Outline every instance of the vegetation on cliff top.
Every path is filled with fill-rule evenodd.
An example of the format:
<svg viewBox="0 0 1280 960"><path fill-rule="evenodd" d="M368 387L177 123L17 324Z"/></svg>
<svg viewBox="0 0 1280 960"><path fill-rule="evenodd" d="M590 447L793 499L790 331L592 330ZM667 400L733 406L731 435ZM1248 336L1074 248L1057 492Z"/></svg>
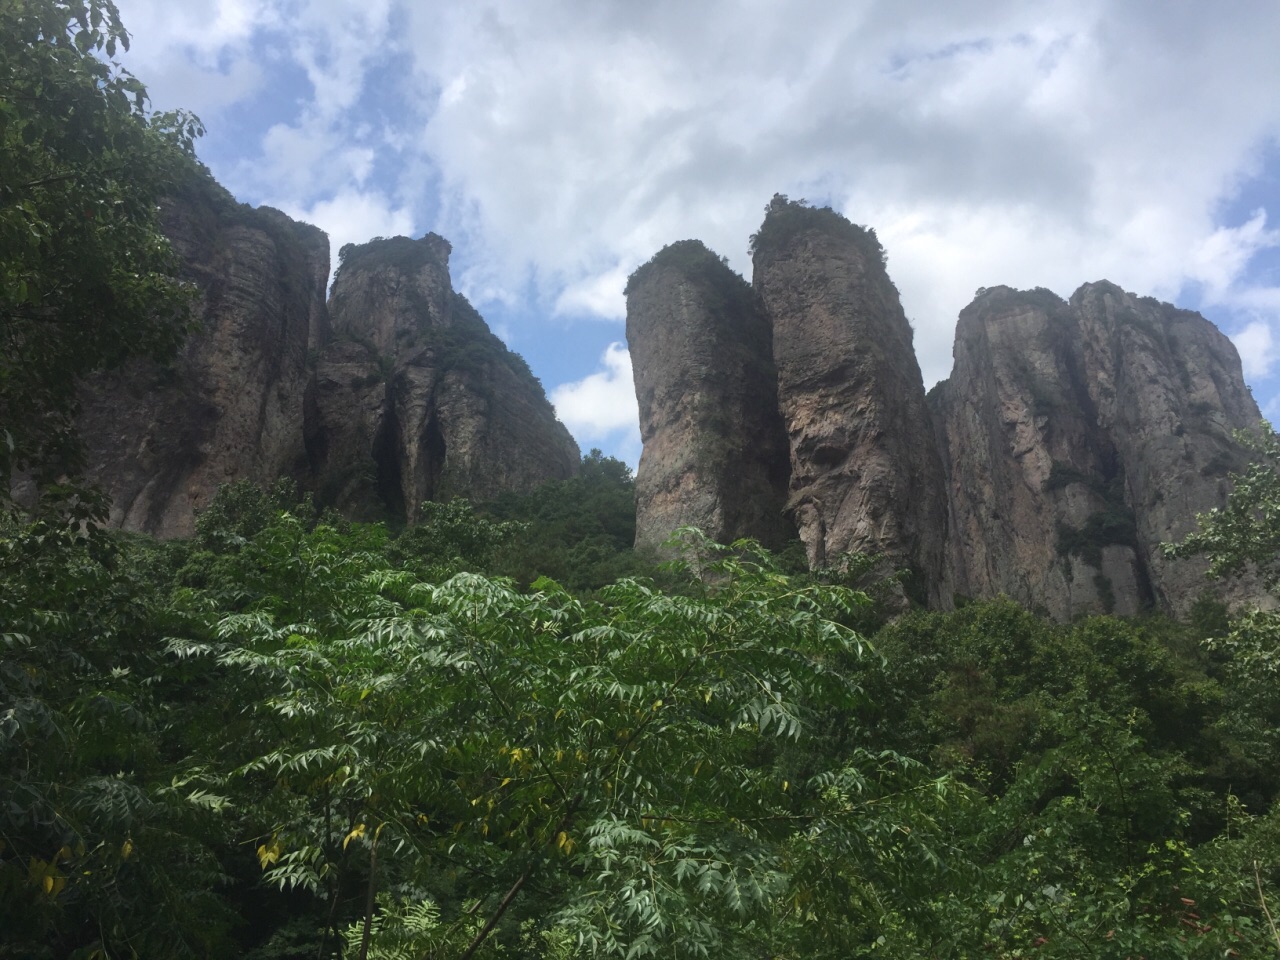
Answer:
<svg viewBox="0 0 1280 960"><path fill-rule="evenodd" d="M862 252L869 262L884 267L887 262L887 254L879 241L873 228L856 225L829 207L812 207L804 200L793 201L783 194L775 194L765 209L765 218L758 232L750 236L750 250L753 256L766 257L774 255L800 233L811 230L826 233L849 242Z"/></svg>

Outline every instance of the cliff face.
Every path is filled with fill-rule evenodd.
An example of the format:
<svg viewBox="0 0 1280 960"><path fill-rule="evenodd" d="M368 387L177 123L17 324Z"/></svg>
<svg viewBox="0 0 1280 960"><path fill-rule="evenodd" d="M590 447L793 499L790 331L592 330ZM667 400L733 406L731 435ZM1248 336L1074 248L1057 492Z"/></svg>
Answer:
<svg viewBox="0 0 1280 960"><path fill-rule="evenodd" d="M788 435L791 463L788 507L814 566L824 565L846 551L883 554L894 566L913 569L934 603L948 603L950 596L945 540L948 523L945 483L909 326L874 233L857 227L830 210L809 208L776 197L754 242L754 282L772 326L778 402Z"/></svg>
<svg viewBox="0 0 1280 960"><path fill-rule="evenodd" d="M139 363L84 385L80 426L87 448L88 477L110 494L112 524L165 537L191 534L196 514L225 482L246 478L264 485L287 476L351 517L415 521L421 501L459 495L481 500L575 473L578 450L526 365L494 336L477 313L450 285L447 242L433 234L417 242L399 237L348 249L327 306L328 240L323 232L274 210L240 205L210 180L189 184L165 210L165 227L199 295L198 328L168 367Z"/></svg>
<svg viewBox="0 0 1280 960"><path fill-rule="evenodd" d="M1223 502L1226 474L1245 463L1230 431L1256 425L1260 414L1244 385L1236 352L1227 339L1199 315L1133 296L1106 282L1085 285L1066 303L1048 291L986 290L960 315L952 376L930 394L948 473L954 535L951 548L959 592L974 596L1007 595L1061 619L1098 611L1131 614L1153 607L1184 614L1207 584L1198 561L1166 561L1158 545L1181 537L1193 527L1195 514Z"/></svg>
<svg viewBox="0 0 1280 960"><path fill-rule="evenodd" d="M243 478L266 483L280 476L295 476L305 465L302 430L308 352L327 336L325 286L330 266L326 234L269 208L254 209L238 204L215 183L195 181L164 209L165 227L185 265L185 275L199 290L198 331L188 338L179 356L165 368L137 362L112 375L96 378L84 389L81 432L87 447L88 476L110 494L112 524L161 536L187 535L193 530L195 512L207 504L222 483Z"/></svg>
<svg viewBox="0 0 1280 960"><path fill-rule="evenodd" d="M783 514L787 492L788 450L785 432L776 404L776 384L769 325L750 286L698 241L684 241L668 246L632 276L627 288L627 326L644 448L636 479L637 545L657 546L679 526L694 525L721 543L748 536L777 549L795 534Z"/></svg>
<svg viewBox="0 0 1280 960"><path fill-rule="evenodd" d="M912 570L929 605L947 607L954 596L992 597L1004 594L1062 620L1102 611L1130 615L1153 609L1184 615L1207 586L1203 561L1166 559L1160 546L1193 530L1196 514L1224 503L1228 474L1243 469L1248 457L1231 435L1260 421L1232 343L1204 318L1102 282L1084 285L1066 302L1048 290L984 289L958 320L952 375L925 397L908 326L875 235L834 213L775 198L753 243L755 303L744 297L741 281L695 240L670 246L632 277L628 289L628 325L644 447L637 483L638 541L655 543L680 524L696 524L721 541L748 533L763 539L785 483L785 506L814 566L827 565L845 551L882 554L891 568ZM1262 586L1244 580L1230 589L1227 599L1266 600Z"/></svg>
<svg viewBox="0 0 1280 960"><path fill-rule="evenodd" d="M321 354L307 402L306 448L319 499L354 517L373 518L388 516L415 522L422 502L458 495L482 501L509 490L528 490L547 480L569 478L576 470L579 451L522 359L506 349L466 300L452 290L448 270L449 244L436 235L416 241L401 237L345 248L329 302L334 337Z"/></svg>

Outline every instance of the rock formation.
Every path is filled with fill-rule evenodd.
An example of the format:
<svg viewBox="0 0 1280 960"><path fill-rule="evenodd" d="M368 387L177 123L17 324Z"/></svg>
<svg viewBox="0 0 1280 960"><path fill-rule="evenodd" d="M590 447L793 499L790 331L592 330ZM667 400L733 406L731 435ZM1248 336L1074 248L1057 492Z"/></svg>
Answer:
<svg viewBox="0 0 1280 960"><path fill-rule="evenodd" d="M677 527L691 524L722 543L749 535L776 549L796 533L783 515L787 491L788 455L786 436L778 409L769 325L750 286L701 243L690 239L667 246L632 276L627 286L627 325L644 448L637 476L637 545L658 546Z"/></svg>
<svg viewBox="0 0 1280 960"><path fill-rule="evenodd" d="M950 600L945 548L947 513L944 479L908 321L884 265L884 254L873 232L854 225L829 209L814 209L776 196L753 243L754 283L772 327L778 401L789 439L791 467L788 505L813 566L825 565L846 551L882 554L897 568L908 568L936 604Z"/></svg>
<svg viewBox="0 0 1280 960"><path fill-rule="evenodd" d="M164 224L199 295L198 326L174 361L163 368L140 362L85 385L80 426L87 448L88 475L110 495L112 524L167 537L192 533L195 515L225 482L246 478L262 484L290 476L322 503L363 519L415 520L421 501L461 495L480 500L574 474L579 452L523 360L506 349L466 300L452 290L448 270L449 244L433 234L418 241L400 237L345 249L330 305L324 300L330 253L325 233L269 208L249 209L206 178L189 183L166 207Z"/></svg>
<svg viewBox="0 0 1280 960"><path fill-rule="evenodd" d="M1183 614L1206 586L1200 562L1166 560L1159 544L1180 538L1193 527L1195 514L1223 502L1226 474L1246 462L1230 432L1257 425L1260 413L1244 385L1236 350L1216 328L1197 314L1134 296L1104 281L1081 287L1067 303L1048 291L985 290L959 317L953 374L930 394L949 473L958 592L974 596L1007 595L1061 619L1100 611L1133 614L1152 607Z"/></svg>
<svg viewBox="0 0 1280 960"><path fill-rule="evenodd" d="M84 392L81 434L87 444L88 475L110 495L112 524L161 536L189 535L197 511L207 504L222 483L243 478L266 483L278 477L296 475L305 463L302 426L308 355L327 335L325 287L329 270L329 240L318 228L294 222L277 210L243 206L210 180L192 182L164 208L164 225L200 297L195 315L199 326L170 365L136 362L111 375L95 378Z"/></svg>
<svg viewBox="0 0 1280 960"><path fill-rule="evenodd" d="M505 348L463 296L452 291L448 270L449 243L432 233L418 241L397 237L345 248L329 302L334 338L321 352L307 406L307 451L320 500L352 516L367 518L389 516L415 521L421 501L460 496L482 501L509 490L528 490L547 480L568 478L576 470L579 452L523 360Z"/></svg>
<svg viewBox="0 0 1280 960"><path fill-rule="evenodd" d="M644 444L637 484L638 541L655 543L679 523L696 523L722 541L745 532L762 536L764 518L776 516L779 477L786 476L785 514L793 520L813 566L827 565L845 551L882 554L893 567L916 572L917 598L945 608L954 596L991 597L1004 594L1062 620L1101 611L1133 615L1152 608L1183 615L1207 587L1202 561L1166 559L1160 546L1191 531L1197 514L1224 502L1228 473L1242 469L1248 457L1231 435L1260 421L1233 345L1204 318L1102 282L1082 286L1068 302L1047 290L984 289L959 318L953 374L925 398L906 320L874 234L833 213L775 197L752 244L759 317L732 273L694 240L667 247L629 283L628 326ZM779 469L774 427L779 418L787 439L787 469ZM1244 581L1234 589L1235 598L1262 598L1261 586ZM767 326L772 351L760 344Z"/></svg>

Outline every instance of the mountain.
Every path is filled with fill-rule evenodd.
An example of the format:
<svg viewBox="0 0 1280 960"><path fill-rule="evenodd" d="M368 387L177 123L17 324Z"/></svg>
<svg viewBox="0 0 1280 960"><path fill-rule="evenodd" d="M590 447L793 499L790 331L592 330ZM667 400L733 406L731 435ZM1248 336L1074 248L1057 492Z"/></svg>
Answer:
<svg viewBox="0 0 1280 960"><path fill-rule="evenodd" d="M1151 607L1184 614L1206 585L1201 562L1165 559L1159 544L1180 539L1194 527L1194 515L1224 502L1228 475L1248 462L1232 431L1257 427L1261 415L1243 380L1239 358L1231 342L1201 315L1133 295L1106 281L1084 285L1066 302L1047 290L986 289L960 314L951 373L930 395L950 480L949 491L955 534L952 546L960 593L976 596L1004 595L1044 608L1059 619L1100 611L1132 614Z"/></svg>
<svg viewBox="0 0 1280 960"><path fill-rule="evenodd" d="M779 519L793 524L814 568L850 551L881 555L888 566L908 570L907 591L930 606L948 608L957 598L1007 595L1062 620L1094 612L1138 613L1152 608L1183 615L1207 586L1202 562L1167 559L1159 546L1192 530L1196 513L1224 503L1229 475L1248 462L1232 431L1257 427L1260 418L1230 341L1198 314L1130 294L1105 281L1082 286L1067 302L1047 290L985 289L959 317L952 376L925 395L906 319L874 233L834 213L775 197L752 244L754 303L739 294L732 310L710 310L695 289L741 290L747 286L708 252L698 260L701 289L666 251L633 277L627 321L645 445L637 478L638 529L655 542L679 519L708 513L697 505L725 500L726 479L756 476L759 464L779 462L768 425L780 417L787 442L786 499L778 509L777 480L733 489L738 536L775 537ZM728 438L729 455L712 471L684 470L676 483L671 465L710 438ZM1258 584L1236 586L1233 599L1263 595Z"/></svg>
<svg viewBox="0 0 1280 960"><path fill-rule="evenodd" d="M627 287L627 336L631 346L643 452L637 476L637 501L646 504L638 519L636 542L642 546L658 547L675 528L690 525L725 543L749 535L776 549L796 535L784 514L789 471L787 437L775 403L776 381L769 324L751 287L699 241L684 241L667 246L631 277Z"/></svg>
<svg viewBox="0 0 1280 960"><path fill-rule="evenodd" d="M329 303L333 338L322 348L307 396L306 449L319 499L354 517L392 516L415 522L421 502L463 496L483 501L508 491L527 491L550 479L564 479L576 472L579 451L524 361L505 347L466 299L452 290L448 271L449 243L432 233L420 240L398 237L343 248Z"/></svg>
<svg viewBox="0 0 1280 960"><path fill-rule="evenodd" d="M947 519L943 469L933 442L933 428L912 343L912 331L885 268L884 255L874 232L855 226L828 209L816 209L775 196L753 241L753 282L770 325L777 373L777 400L789 440L790 466L788 513L794 520L812 566L824 566L846 551L883 554L891 567L911 570L911 580L937 604L950 596L945 547Z"/></svg>
<svg viewBox="0 0 1280 960"><path fill-rule="evenodd" d="M381 239L344 249L329 301L324 294L330 266L326 234L272 209L242 206L211 179L188 183L164 208L165 228L199 294L196 329L167 366L139 362L84 385L80 429L87 448L87 475L110 495L112 525L167 537L192 533L195 516L222 484L244 478L264 485L284 476L353 518L414 522L421 501L461 495L483 499L574 475L578 450L525 363L494 336L474 308L452 288L448 269L449 243L438 236Z"/></svg>

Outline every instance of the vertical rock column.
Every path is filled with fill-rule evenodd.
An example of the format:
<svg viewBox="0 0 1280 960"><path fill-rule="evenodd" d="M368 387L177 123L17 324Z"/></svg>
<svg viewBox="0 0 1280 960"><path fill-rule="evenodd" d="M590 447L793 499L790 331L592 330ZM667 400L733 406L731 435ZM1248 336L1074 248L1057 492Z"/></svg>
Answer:
<svg viewBox="0 0 1280 960"><path fill-rule="evenodd" d="M480 502L508 491L528 491L549 480L570 478L577 470L578 449L523 360L505 347L470 304L450 286L448 242L434 233L421 238L394 237L344 247L329 303L334 335L320 356L308 401L307 448L320 501L356 518L417 521L422 501L464 496Z"/></svg>
<svg viewBox="0 0 1280 960"><path fill-rule="evenodd" d="M636 478L637 546L657 546L678 526L695 525L716 541L727 542L748 535L776 548L795 534L783 515L788 467L786 439L776 405L776 382L771 353L769 328L750 287L699 241L689 240L667 246L631 277L627 287L627 329L644 447Z"/></svg>
<svg viewBox="0 0 1280 960"><path fill-rule="evenodd" d="M894 566L911 568L920 598L935 605L948 603L951 595L945 549L947 517L944 477L908 322L884 265L883 252L873 232L856 226L829 209L814 209L776 196L753 243L755 285L771 323L780 410L788 433L791 467L788 507L814 566L825 565L846 551L881 554Z"/></svg>

